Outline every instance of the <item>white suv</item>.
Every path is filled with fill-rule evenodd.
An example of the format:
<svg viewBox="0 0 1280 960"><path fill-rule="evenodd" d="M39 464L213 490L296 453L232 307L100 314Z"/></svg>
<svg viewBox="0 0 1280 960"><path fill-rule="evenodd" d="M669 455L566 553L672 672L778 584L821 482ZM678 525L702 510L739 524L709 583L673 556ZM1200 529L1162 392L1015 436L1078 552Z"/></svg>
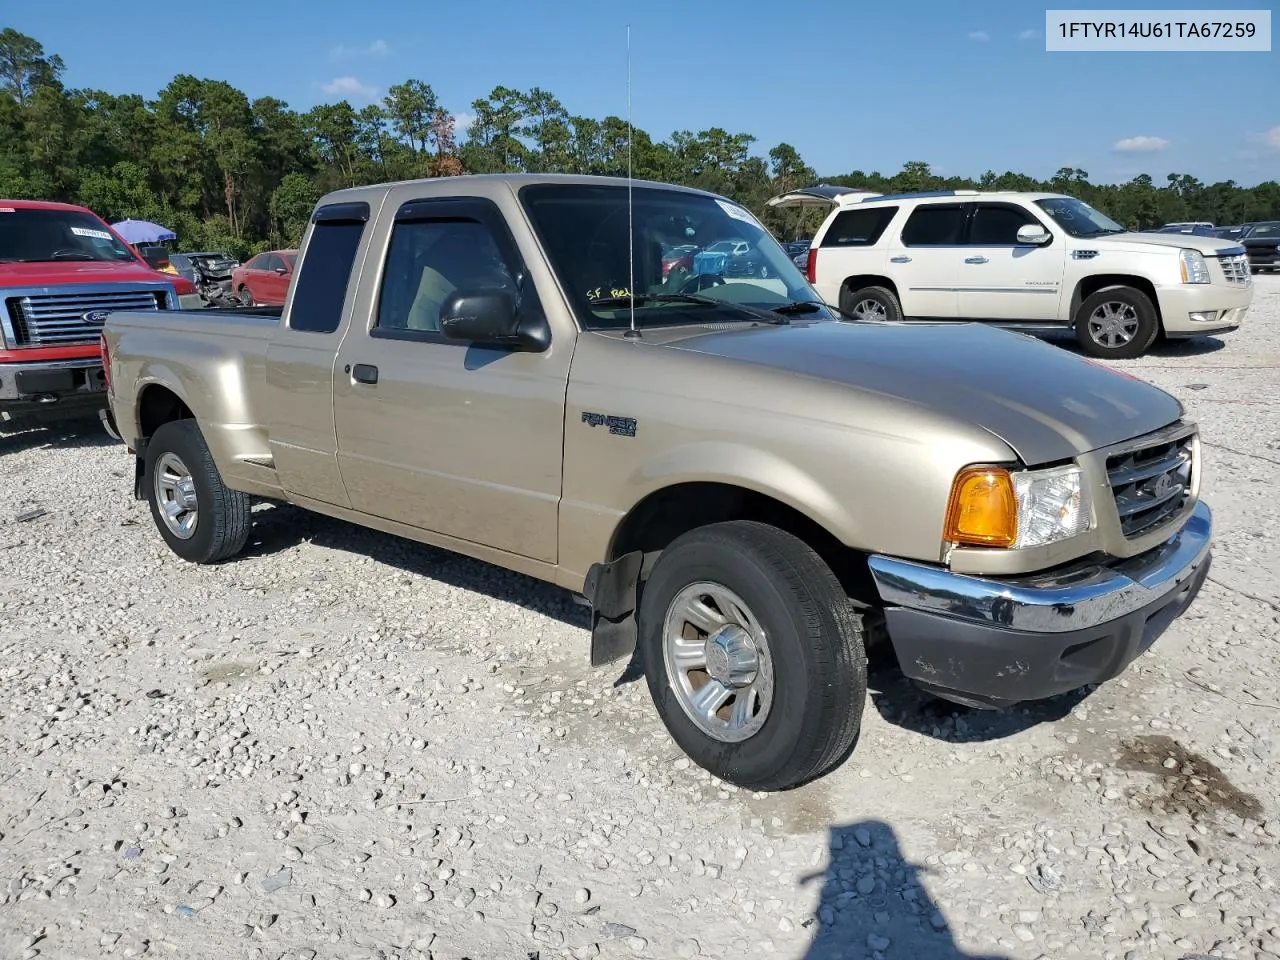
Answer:
<svg viewBox="0 0 1280 960"><path fill-rule="evenodd" d="M897 321L901 319L986 321L1026 331L1072 330L1086 353L1103 358L1132 358L1143 354L1158 337L1181 338L1238 329L1251 303L1253 287L1245 248L1230 241L1190 235L1129 232L1083 201L1059 194L952 190L884 195L822 185L777 196L768 202L775 207L826 205L832 208L814 238L808 257L807 275L824 300L861 319Z"/></svg>

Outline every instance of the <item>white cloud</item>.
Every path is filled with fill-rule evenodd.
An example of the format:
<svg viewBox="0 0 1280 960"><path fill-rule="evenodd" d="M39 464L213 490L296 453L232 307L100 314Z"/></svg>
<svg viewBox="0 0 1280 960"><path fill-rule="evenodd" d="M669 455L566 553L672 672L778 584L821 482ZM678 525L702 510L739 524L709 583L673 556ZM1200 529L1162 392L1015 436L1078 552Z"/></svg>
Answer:
<svg viewBox="0 0 1280 960"><path fill-rule="evenodd" d="M379 92L377 88L364 84L356 77L348 75L338 77L322 85L323 91L328 94L342 97L369 100L375 99Z"/></svg>
<svg viewBox="0 0 1280 960"><path fill-rule="evenodd" d="M1018 41L1029 41L1037 39L1040 37L1039 31L1034 29L1024 29L1018 36Z"/></svg>
<svg viewBox="0 0 1280 960"><path fill-rule="evenodd" d="M360 57L384 57L390 53L390 46L382 39L377 39L367 44L361 45L349 45L341 44L333 48L330 52L333 59L344 59Z"/></svg>
<svg viewBox="0 0 1280 960"><path fill-rule="evenodd" d="M968 34L968 40L979 42L988 42L990 38L989 34L984 31L973 31Z"/></svg>
<svg viewBox="0 0 1280 960"><path fill-rule="evenodd" d="M1169 141L1159 137L1142 135L1121 139L1114 145L1113 150L1117 152L1136 153L1146 153L1162 151L1169 146Z"/></svg>
<svg viewBox="0 0 1280 960"><path fill-rule="evenodd" d="M462 134L466 132L476 119L474 114L466 112L462 112L454 114L455 128L455 134Z"/></svg>
<svg viewBox="0 0 1280 960"><path fill-rule="evenodd" d="M1267 144L1274 149L1280 150L1280 124L1270 129L1265 136Z"/></svg>

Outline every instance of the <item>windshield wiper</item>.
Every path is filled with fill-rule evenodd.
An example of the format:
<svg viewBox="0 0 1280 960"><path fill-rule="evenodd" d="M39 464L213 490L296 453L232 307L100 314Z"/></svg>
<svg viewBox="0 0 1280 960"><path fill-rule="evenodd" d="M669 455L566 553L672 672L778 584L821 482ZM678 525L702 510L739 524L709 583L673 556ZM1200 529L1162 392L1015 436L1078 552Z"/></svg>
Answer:
<svg viewBox="0 0 1280 960"><path fill-rule="evenodd" d="M649 303L679 303L705 305L738 310L764 322L776 325L787 325L790 321L784 316L780 316L773 312L761 310L742 304L694 294L641 294L634 297L634 302L638 305ZM627 306L631 304L633 297L619 296L590 301L593 308L600 307Z"/></svg>
<svg viewBox="0 0 1280 960"><path fill-rule="evenodd" d="M815 312L825 309L851 320L859 320L855 315L843 310L837 306L818 300L796 300L771 308L776 313L786 315Z"/></svg>

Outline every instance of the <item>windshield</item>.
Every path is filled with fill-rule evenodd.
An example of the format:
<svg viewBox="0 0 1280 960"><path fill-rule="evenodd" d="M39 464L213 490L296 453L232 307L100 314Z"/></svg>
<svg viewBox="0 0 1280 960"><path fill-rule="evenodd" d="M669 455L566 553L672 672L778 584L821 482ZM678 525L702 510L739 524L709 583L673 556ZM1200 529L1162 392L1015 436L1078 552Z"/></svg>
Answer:
<svg viewBox="0 0 1280 960"><path fill-rule="evenodd" d="M1086 203L1074 198L1055 197L1035 201L1038 206L1045 210L1060 227L1072 236L1079 238L1126 232L1125 228Z"/></svg>
<svg viewBox="0 0 1280 960"><path fill-rule="evenodd" d="M136 263L136 259L123 242L113 235L97 217L82 212L53 209L0 208L0 262L97 261L124 261Z"/></svg>
<svg viewBox="0 0 1280 960"><path fill-rule="evenodd" d="M633 208L629 214L626 185L549 183L524 186L519 195L551 264L561 282L583 329L624 329L630 324L630 294L638 297L635 307L637 325L722 322L734 320L759 321L759 309L769 310L797 301L816 301L818 296L776 241L743 207L714 197L670 189L637 186L632 189ZM686 257L664 263L664 251L690 247ZM830 319L819 307L811 319ZM734 306L756 308L755 315ZM629 239L628 220L634 225ZM634 264L628 249L634 248Z"/></svg>

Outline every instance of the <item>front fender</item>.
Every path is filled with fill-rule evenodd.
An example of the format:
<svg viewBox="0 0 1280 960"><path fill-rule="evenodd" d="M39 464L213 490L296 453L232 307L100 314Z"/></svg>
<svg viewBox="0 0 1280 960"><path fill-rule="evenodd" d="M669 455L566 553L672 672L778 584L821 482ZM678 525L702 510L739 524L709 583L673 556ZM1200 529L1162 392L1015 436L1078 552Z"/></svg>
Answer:
<svg viewBox="0 0 1280 960"><path fill-rule="evenodd" d="M843 498L806 470L774 453L737 442L700 441L672 447L638 465L632 476L632 489L638 492L637 503L659 490L684 483L699 482L723 483L770 497L798 511L822 527L846 545L855 546L859 543L859 523L849 507L850 497Z"/></svg>

